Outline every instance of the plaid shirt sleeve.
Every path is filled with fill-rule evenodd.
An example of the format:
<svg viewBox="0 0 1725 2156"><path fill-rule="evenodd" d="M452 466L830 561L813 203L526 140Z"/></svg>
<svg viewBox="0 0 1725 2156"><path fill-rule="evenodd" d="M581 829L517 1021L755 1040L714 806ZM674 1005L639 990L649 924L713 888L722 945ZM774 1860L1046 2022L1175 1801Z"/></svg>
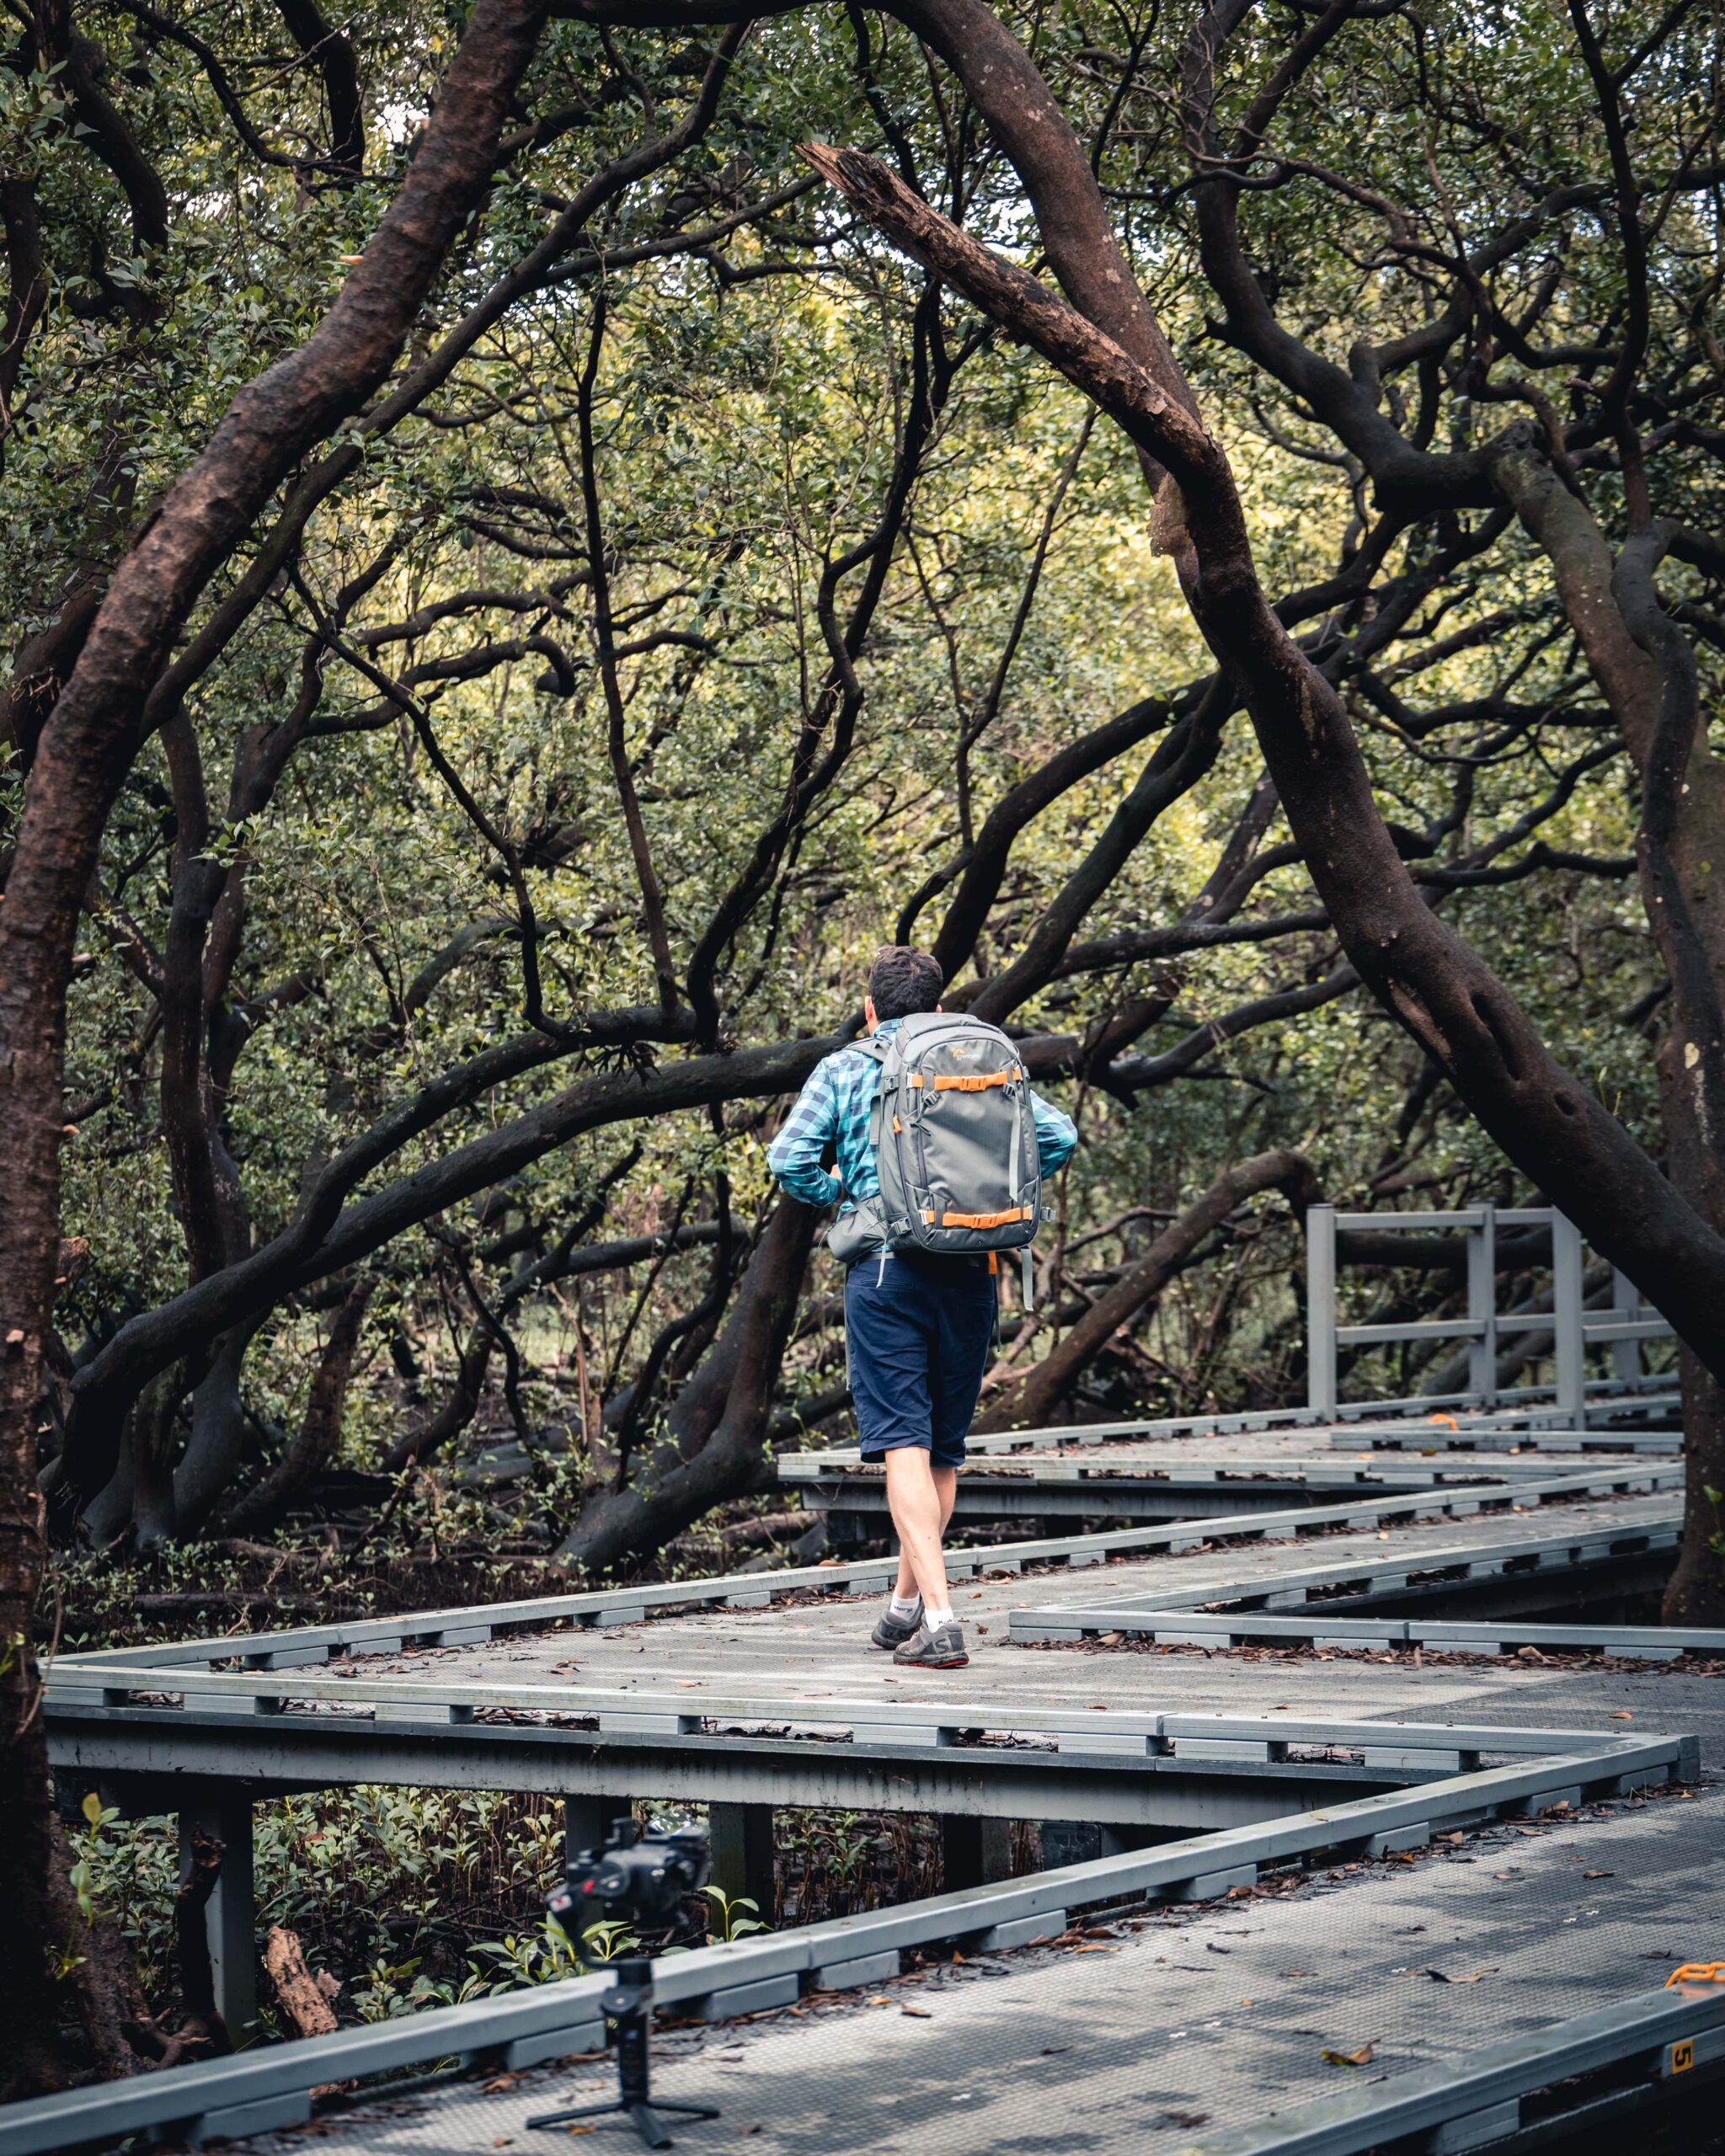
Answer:
<svg viewBox="0 0 1725 2156"><path fill-rule="evenodd" d="M843 1193L839 1180L821 1167L821 1155L837 1135L839 1106L827 1060L823 1060L810 1075L787 1119L768 1150L768 1166L781 1187L791 1196L812 1207L823 1209L836 1203Z"/></svg>
<svg viewBox="0 0 1725 2156"><path fill-rule="evenodd" d="M1032 1102L1038 1145L1039 1172L1045 1178L1059 1171L1076 1149L1077 1134L1075 1124L1065 1114L1032 1091Z"/></svg>

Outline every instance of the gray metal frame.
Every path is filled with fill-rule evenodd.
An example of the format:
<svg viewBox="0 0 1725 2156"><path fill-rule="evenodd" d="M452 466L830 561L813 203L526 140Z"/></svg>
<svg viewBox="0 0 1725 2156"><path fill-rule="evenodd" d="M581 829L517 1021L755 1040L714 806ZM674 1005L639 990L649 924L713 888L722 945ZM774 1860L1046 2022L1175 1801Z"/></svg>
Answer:
<svg viewBox="0 0 1725 2156"><path fill-rule="evenodd" d="M1685 1653L1725 1654L1725 1630L1587 1622L1553 1624L1527 1620L1511 1612L1446 1621L1386 1613L1361 1617L1348 1614L1378 1600L1405 1594L1424 1574L1451 1573L1450 1581L1432 1582L1430 1592L1465 1591L1492 1580L1541 1580L1674 1550L1680 1541L1681 1515L1634 1528L1604 1529L1573 1537L1546 1535L1487 1545L1466 1545L1366 1559L1339 1559L1302 1570L1143 1593L1117 1602L1021 1608L1009 1614L1009 1636L1013 1642L1093 1638L1113 1633L1153 1639L1159 1643L1226 1647L1247 1642L1285 1641L1342 1648L1431 1647L1435 1651L1495 1654L1524 1645L1665 1661ZM1334 1597L1341 1587L1357 1590L1343 1600Z"/></svg>
<svg viewBox="0 0 1725 2156"><path fill-rule="evenodd" d="M1725 2065L1725 1986L1692 1985L1642 1993L1537 2031L1422 2069L1359 2087L1304 2108L1192 2143L1179 2156L1358 2156L1425 2134L1425 2148L1456 2152L1488 2146L1512 2150L1521 2142L1523 2100L1567 2081L1587 2079L1627 2064L1640 2066L1642 2086L1630 2085L1605 2105L1590 2105L1583 2087L1573 2127L1605 2126L1632 2111L1683 2092L1674 2085L1691 2071L1701 2079ZM1546 2138L1567 2115L1560 2107L1527 2121Z"/></svg>
<svg viewBox="0 0 1725 2156"><path fill-rule="evenodd" d="M880 1594L895 1574L896 1559L883 1557L794 1569L604 1589L503 1604L473 1605L290 1630L61 1656L54 1667L57 1676L90 1670L236 1662L262 1669L304 1666L344 1654L397 1652L408 1645L473 1645L511 1631L547 1629L556 1625L622 1625L699 1608L761 1608L795 1593ZM1207 1541L1293 1538L1338 1526L1376 1526L1386 1521L1459 1517L1645 1487L1657 1492L1682 1486L1680 1467L1637 1467L1620 1473L1606 1467L1529 1482L1472 1485L1405 1494L1363 1492L1351 1502L1245 1517L1205 1518L1161 1525L1015 1542L949 1552L946 1569L953 1579L1020 1571L1028 1566L1084 1566L1140 1555L1195 1548Z"/></svg>
<svg viewBox="0 0 1725 2156"><path fill-rule="evenodd" d="M1346 1450L1452 1452L1485 1456L1520 1451L1553 1454L1576 1453L1605 1455L1679 1456L1683 1451L1682 1433L1676 1428L1597 1431L1570 1428L1546 1429L1519 1424L1506 1425L1492 1417L1455 1424L1429 1419L1416 1426L1368 1423L1330 1434L1330 1447ZM1495 1464L1483 1471L1495 1474Z"/></svg>
<svg viewBox="0 0 1725 2156"><path fill-rule="evenodd" d="M1551 1459L1510 1454L1481 1460L1465 1449L1460 1457L1349 1459L1328 1454L1223 1454L1212 1460L1191 1449L1136 1449L1129 1444L1110 1444L1086 1458L1063 1451L1024 1457L1017 1445L1004 1460L991 1455L968 1463L964 1479L970 1483L1012 1481L1045 1485L1108 1481L1117 1476L1159 1477L1183 1489L1210 1489L1238 1481L1289 1483L1332 1491L1359 1487L1405 1491L1466 1481L1507 1481L1549 1477L1555 1470ZM849 1448L792 1454L777 1463L777 1480L786 1486L884 1481L879 1460L865 1461L859 1449ZM1639 1474L1641 1454L1626 1445L1620 1457L1610 1457L1605 1449L1615 1439L1585 1433L1588 1447L1600 1454L1599 1465ZM1371 1433L1338 1433L1334 1443L1359 1454ZM1422 1428L1395 1434L1410 1447L1434 1450ZM1454 1433L1445 1425L1436 1434L1454 1442ZM1583 1433L1553 1433L1581 1442ZM1674 1449L1670 1438L1659 1433L1668 1452Z"/></svg>
<svg viewBox="0 0 1725 2156"><path fill-rule="evenodd" d="M1597 1315L1584 1310L1583 1241L1578 1226L1554 1207L1498 1209L1488 1203L1459 1212L1338 1212L1331 1205L1312 1205L1305 1215L1307 1270L1309 1407L1316 1417L1333 1420L1338 1411L1338 1348L1424 1340L1457 1340L1468 1343L1470 1385L1466 1393L1420 1403L1397 1402L1404 1409L1451 1404L1493 1407L1502 1399L1521 1401L1550 1394L1559 1413L1579 1418L1586 1413L1590 1393L1669 1385L1667 1377L1644 1378L1639 1364L1642 1342L1673 1337L1671 1327L1657 1311L1642 1308L1638 1292L1622 1273L1614 1272L1614 1302L1609 1312ZM1463 1232L1466 1238L1468 1310L1466 1318L1345 1326L1338 1322L1338 1231L1351 1230L1390 1232ZM1495 1234L1499 1227L1549 1227L1552 1247L1552 1308L1542 1313L1503 1313L1495 1306ZM1553 1332L1553 1384L1499 1394L1495 1380L1500 1337L1516 1331ZM1613 1374L1604 1382L1587 1380L1585 1358L1589 1347L1610 1347Z"/></svg>
<svg viewBox="0 0 1725 2156"><path fill-rule="evenodd" d="M966 1451L969 1457L1110 1444L1124 1438L1177 1442L1206 1437L1310 1430L1335 1446L1354 1442L1348 1425L1392 1421L1416 1444L1435 1412L1452 1411L1471 1428L1564 1431L1580 1436L1595 1422L1607 1426L1614 1418L1676 1411L1680 1400L1669 1379L1655 1378L1626 1387L1597 1387L1590 1390L1585 1410L1578 1416L1558 1409L1554 1401L1536 1392L1531 1402L1519 1407L1501 1404L1487 1414L1466 1394L1339 1403L1333 1414L1322 1414L1309 1405L1188 1417L1143 1418L1109 1422L969 1433ZM1629 1445L1631 1433L1602 1429L1587 1440L1609 1449L1614 1439ZM1665 1449L1679 1449L1681 1433L1672 1431ZM1502 1395L1502 1402L1520 1397L1519 1393Z"/></svg>
<svg viewBox="0 0 1725 2156"><path fill-rule="evenodd" d="M1551 1460L1497 1458L1487 1470L1475 1459L1405 1463L1391 1454L1381 1466L1323 1459L1308 1463L1264 1459L1191 1468L1169 1454L1110 1451L1099 1458L996 1462L966 1471L957 1484L953 1517L959 1524L1012 1520L1183 1519L1273 1512L1298 1503L1315 1504L1348 1491L1403 1492L1484 1481L1523 1482L1551 1476ZM780 1484L798 1488L837 1539L880 1533L888 1513L884 1478L878 1465L851 1455L834 1465L822 1454L806 1454L781 1462ZM1664 1475L1632 1461L1614 1464L1616 1489L1678 1487L1681 1472Z"/></svg>
<svg viewBox="0 0 1725 2156"><path fill-rule="evenodd" d="M1557 1748L1541 1757L1200 1837L674 1957L657 1965L660 2002L715 2018L792 2003L800 1991L879 1982L897 1972L899 1953L959 1940L997 1951L1060 1932L1073 1908L1130 1900L1191 1903L1251 1884L1260 1872L1352 1850L1375 1856L1424 1844L1435 1832L1691 1779L1698 1770L1698 1741L1685 1735L1625 1739L1582 1732L1477 1732L1494 1751L1514 1750L1517 1737ZM40 2156L138 2132L191 2140L257 2133L306 2120L313 2088L416 2066L476 2059L516 2068L597 2046L602 2034L599 2000L610 1979L597 1974L142 2078L42 2098L0 2110L0 2156ZM1300 1725L1268 1733L1258 1718L1162 1716L1159 1738L1176 1746L1188 1725L1199 1742L1295 1743ZM1364 1725L1398 1745L1410 1732L1402 1725ZM969 1716L998 1711L967 1707L932 1711ZM1322 1742L1337 1733L1329 1725L1313 1725Z"/></svg>

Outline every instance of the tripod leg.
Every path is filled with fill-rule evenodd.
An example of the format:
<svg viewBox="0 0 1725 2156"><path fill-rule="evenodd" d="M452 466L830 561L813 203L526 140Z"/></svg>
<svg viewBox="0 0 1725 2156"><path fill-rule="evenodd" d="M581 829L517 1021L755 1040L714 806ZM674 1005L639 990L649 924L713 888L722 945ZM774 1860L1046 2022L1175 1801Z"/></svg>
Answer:
<svg viewBox="0 0 1725 2156"><path fill-rule="evenodd" d="M654 2106L647 2102L635 2102L624 2106L641 2137L648 2147L656 2149L666 2148L673 2146L672 2138L658 2117Z"/></svg>
<svg viewBox="0 0 1725 2156"><path fill-rule="evenodd" d="M687 2102L674 2101L656 2097L652 2100L652 2107L655 2110L700 2119L713 2119L722 2115L718 2107Z"/></svg>
<svg viewBox="0 0 1725 2156"><path fill-rule="evenodd" d="M594 2105L572 2108L528 2118L524 2123L527 2129L551 2128L574 2120L600 2117L623 2114L629 2107L621 2101L612 2100Z"/></svg>

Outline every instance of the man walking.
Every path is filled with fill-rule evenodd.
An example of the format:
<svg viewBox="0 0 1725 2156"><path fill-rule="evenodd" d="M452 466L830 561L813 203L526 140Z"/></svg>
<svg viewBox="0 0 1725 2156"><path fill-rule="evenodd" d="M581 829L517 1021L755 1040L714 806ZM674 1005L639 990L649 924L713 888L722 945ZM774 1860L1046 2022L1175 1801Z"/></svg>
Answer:
<svg viewBox="0 0 1725 2156"><path fill-rule="evenodd" d="M991 1251L953 1254L888 1246L885 1235L864 1225L879 1218L880 1173L869 1128L884 1049L908 1016L939 1011L943 976L933 956L906 946L887 946L874 957L864 1007L872 1046L853 1045L822 1059L767 1154L771 1170L787 1193L815 1208L841 1204L833 1241L847 1261L845 1302L850 1379L863 1459L884 1461L889 1507L900 1545L899 1573L889 1605L873 1630L873 1642L900 1662L944 1668L968 1662L962 1630L953 1616L942 1545L995 1330L996 1262ZM1043 1177L1058 1171L1076 1147L1076 1130L1069 1118L1032 1092L1037 1160ZM954 1077L935 1083L974 1090L984 1081ZM830 1147L834 1172L821 1165Z"/></svg>

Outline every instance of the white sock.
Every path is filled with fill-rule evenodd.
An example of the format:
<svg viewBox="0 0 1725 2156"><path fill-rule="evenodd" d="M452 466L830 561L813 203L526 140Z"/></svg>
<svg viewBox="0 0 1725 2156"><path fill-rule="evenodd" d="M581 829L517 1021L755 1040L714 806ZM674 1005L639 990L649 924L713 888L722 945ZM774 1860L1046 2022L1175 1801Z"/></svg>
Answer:
<svg viewBox="0 0 1725 2156"><path fill-rule="evenodd" d="M930 1608L925 1610L925 1623L932 1632L953 1622L953 1611L948 1607L942 1611Z"/></svg>
<svg viewBox="0 0 1725 2156"><path fill-rule="evenodd" d="M906 1620L914 1614L918 1608L919 1598L915 1595L909 1598L902 1598L895 1592L890 1598L890 1613L895 1618Z"/></svg>

